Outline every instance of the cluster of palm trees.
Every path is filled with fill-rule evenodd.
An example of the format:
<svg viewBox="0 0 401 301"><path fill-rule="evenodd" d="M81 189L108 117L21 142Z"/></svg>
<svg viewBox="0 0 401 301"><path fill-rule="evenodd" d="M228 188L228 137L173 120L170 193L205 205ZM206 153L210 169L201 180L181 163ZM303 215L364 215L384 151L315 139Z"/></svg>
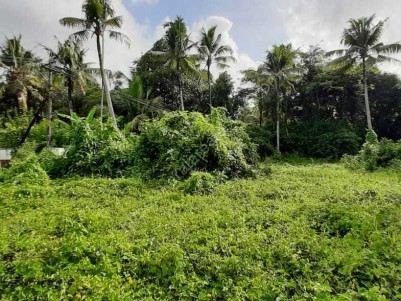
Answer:
<svg viewBox="0 0 401 301"><path fill-rule="evenodd" d="M180 109L184 111L183 86L183 74L186 72L202 75L202 71L200 67L203 63L207 72L207 76L209 96L209 104L212 108L211 80L212 82L211 68L214 63L218 69L223 69L229 67L228 63L236 61L233 55L233 49L227 45L221 45L221 41L222 35L216 33L217 26L213 26L207 30L202 28L200 42L195 42L191 41L183 18L178 17L173 21L165 23L164 26L167 30L164 39L164 51L152 51L152 54L162 56L166 61L165 66L169 67L175 70L177 75L178 89L180 104Z"/></svg>
<svg viewBox="0 0 401 301"><path fill-rule="evenodd" d="M50 59L48 64L44 64L30 52L22 47L20 36L9 39L0 49L0 68L6 69L7 93L14 94L20 110L26 111L28 95L39 100L43 105L46 92L49 100L52 87L56 85L59 77L50 78L50 74L55 73L62 77L68 93L68 106L70 114L74 112L73 93L78 89L84 92L85 86L95 73L100 74L104 96L113 125L117 127L108 81L108 73L104 66L104 45L105 35L120 42L130 45L129 37L116 30L121 28L123 21L121 16L116 16L110 0L84 0L82 7L84 18L67 17L60 20L60 24L77 30L64 42L59 42L56 50L48 49ZM163 60L165 67L175 71L180 110L184 110L183 84L185 75L190 73L202 77L207 77L209 105L213 107L211 90L212 80L211 69L214 65L219 68L225 68L235 61L232 47L221 44L222 35L217 33L217 26L206 29L202 28L199 42L191 41L186 24L180 16L165 24L166 31L160 51L150 51L151 54ZM362 74L367 125L369 130L373 130L369 101L367 75L367 68L378 63L398 61L389 55L401 51L401 44L397 43L386 45L379 42L386 20L375 23L375 15L367 18L351 19L343 33L341 42L346 48L328 52L326 56L335 58L327 63L346 69L357 64L362 66ZM290 43L286 45L275 45L267 51L265 59L258 69L244 71L244 81L253 84L254 98L260 101L264 99L274 99L276 103L276 135L277 152L280 152L280 124L282 99L288 91L294 90L294 84L305 71L297 66L298 50L294 49ZM82 47L82 43L92 37L95 37L99 63L99 69L90 68L84 61L85 51ZM43 73L49 70L48 85L43 84Z"/></svg>
<svg viewBox="0 0 401 301"><path fill-rule="evenodd" d="M334 65L345 70L357 64L362 64L362 78L364 89L364 95L367 124L368 130L373 130L370 109L366 68L383 62L393 62L400 61L388 55L401 52L401 44L395 43L386 45L381 42L379 42L386 20L374 23L375 15L368 17L364 17L357 19L350 19L348 22L349 26L344 30L341 42L346 48L327 52L326 57L336 57L327 64ZM299 79L304 71L296 65L297 50L293 49L291 44L286 45L274 45L267 53L264 61L257 70L248 70L244 71L244 81L253 84L255 98L260 100L267 96L276 100L276 150L280 154L280 135L281 103L284 93L290 89L294 89L294 82Z"/></svg>

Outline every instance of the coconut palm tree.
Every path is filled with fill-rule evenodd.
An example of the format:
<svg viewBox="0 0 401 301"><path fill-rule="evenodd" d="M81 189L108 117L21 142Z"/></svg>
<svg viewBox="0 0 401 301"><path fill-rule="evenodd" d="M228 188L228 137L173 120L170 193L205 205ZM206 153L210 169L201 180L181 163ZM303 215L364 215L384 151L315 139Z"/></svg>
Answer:
<svg viewBox="0 0 401 301"><path fill-rule="evenodd" d="M283 97L283 93L289 88L294 89L293 83L299 76L304 71L300 68L295 67L296 50L294 51L291 44L286 45L274 45L271 50L267 51L266 59L260 67L261 74L267 77L270 84L270 89L275 94L276 102L276 147L277 153L280 153L280 127L281 105L281 101Z"/></svg>
<svg viewBox="0 0 401 301"><path fill-rule="evenodd" d="M217 26L213 26L206 31L203 27L201 33L201 39L198 45L198 51L201 59L206 63L208 83L209 95L209 103L212 108L211 80L211 75L210 70L213 63L217 63L216 64L218 68L223 69L229 67L228 62L235 62L235 58L233 56L233 51L231 47L226 45L220 45L221 39L221 34L216 35L216 30Z"/></svg>
<svg viewBox="0 0 401 301"><path fill-rule="evenodd" d="M28 95L29 93L39 100L43 100L43 98L39 91L42 86L42 82L38 72L40 65L40 59L36 58L31 52L24 49L21 41L23 37L20 36L7 39L5 43L0 46L0 68L5 69L6 77L6 93L17 101L19 110L25 112L28 108Z"/></svg>
<svg viewBox="0 0 401 301"><path fill-rule="evenodd" d="M196 65L196 55L190 54L190 50L197 45L192 42L187 34L187 29L183 18L177 17L175 21L167 22L163 25L167 30L163 42L165 50L163 51L152 51L153 54L163 56L166 61L165 65L175 70L177 75L180 105L180 109L184 111L183 88L183 72L191 72L198 73L198 69Z"/></svg>
<svg viewBox="0 0 401 301"><path fill-rule="evenodd" d="M60 20L60 25L78 29L80 30L71 35L78 40L86 40L91 36L95 36L97 48L102 83L110 116L115 127L117 127L117 125L107 80L104 68L102 42L106 33L113 39L124 42L128 45L130 44L129 38L120 32L114 30L122 27L122 16L115 16L115 12L111 5L110 0L84 0L82 10L85 16L83 19L72 17L64 18Z"/></svg>
<svg viewBox="0 0 401 301"><path fill-rule="evenodd" d="M84 63L84 58L87 51L82 49L80 43L69 39L62 43L59 40L56 52L46 47L44 48L48 51L53 62L57 65L61 74L65 77L68 94L68 105L71 116L74 109L72 98L75 88L78 87L83 92L84 92L86 84L94 79L91 75L92 71L86 63Z"/></svg>
<svg viewBox="0 0 401 301"><path fill-rule="evenodd" d="M364 17L357 19L351 19L348 21L349 27L344 30L341 42L347 49L334 50L327 53L328 56L338 55L339 57L333 60L330 64L343 64L345 68L351 66L357 63L362 63L362 72L364 91L365 106L368 128L368 130L373 130L368 91L367 74L366 70L369 65L371 66L383 62L393 62L397 60L388 56L390 54L396 53L401 51L401 44L395 43L384 45L383 43L379 42L386 20L374 24L375 15L368 17Z"/></svg>

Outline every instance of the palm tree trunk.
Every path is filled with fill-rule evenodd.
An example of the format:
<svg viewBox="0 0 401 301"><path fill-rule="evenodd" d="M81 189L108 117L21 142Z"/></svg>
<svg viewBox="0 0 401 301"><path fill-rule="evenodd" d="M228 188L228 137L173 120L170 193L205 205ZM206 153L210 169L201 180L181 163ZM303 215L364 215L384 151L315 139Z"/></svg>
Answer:
<svg viewBox="0 0 401 301"><path fill-rule="evenodd" d="M70 74L67 79L68 83L67 82L68 88L68 104L69 108L70 116L72 116L74 110L72 101L73 87L73 81Z"/></svg>
<svg viewBox="0 0 401 301"><path fill-rule="evenodd" d="M364 92L364 96L366 113L368 128L369 131L373 131L371 116L370 108L368 91L367 78L366 65L365 58L363 58L363 78Z"/></svg>
<svg viewBox="0 0 401 301"><path fill-rule="evenodd" d="M50 64L49 67L49 79L48 86L49 84L48 101L47 113L48 123L48 132L47 143L47 147L50 147L51 145L52 131L52 90L53 80L52 71L50 70L51 66Z"/></svg>
<svg viewBox="0 0 401 301"><path fill-rule="evenodd" d="M277 94L276 113L276 150L279 155L280 153L280 113L281 115L280 108L280 100L279 85L279 81L277 78Z"/></svg>
<svg viewBox="0 0 401 301"><path fill-rule="evenodd" d="M210 70L210 64L208 64L208 82L209 96L209 100L210 108L211 110L213 106L212 104L212 100L211 85Z"/></svg>
<svg viewBox="0 0 401 301"><path fill-rule="evenodd" d="M103 123L103 119L104 105L104 88L102 85L101 105L101 110L100 114L101 118L101 123ZM104 66L105 47L104 46L104 36L102 36L102 62Z"/></svg>
<svg viewBox="0 0 401 301"><path fill-rule="evenodd" d="M26 91L22 91L18 93L17 97L18 103L18 107L22 112L26 112L28 110L27 101L27 95Z"/></svg>
<svg viewBox="0 0 401 301"><path fill-rule="evenodd" d="M105 74L102 58L102 53L100 39L100 35L96 35L97 44L97 48L99 61L100 69L102 80L102 82L104 89L106 100L108 107L110 118L111 116L113 126L117 129L117 123L110 94L107 81Z"/></svg>
<svg viewBox="0 0 401 301"><path fill-rule="evenodd" d="M177 69L178 81L179 95L180 103L180 107L181 111L183 111L185 110L184 105L183 95L182 84L182 80L181 69L179 64L177 64Z"/></svg>

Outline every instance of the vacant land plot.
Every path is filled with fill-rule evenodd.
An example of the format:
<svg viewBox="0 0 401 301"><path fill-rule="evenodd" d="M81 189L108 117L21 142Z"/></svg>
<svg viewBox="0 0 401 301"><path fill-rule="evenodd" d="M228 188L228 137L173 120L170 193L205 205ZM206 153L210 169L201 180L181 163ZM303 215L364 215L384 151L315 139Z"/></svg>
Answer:
<svg viewBox="0 0 401 301"><path fill-rule="evenodd" d="M401 300L401 174L388 172L362 173L351 172L336 164L294 165L281 163L272 166L272 174L264 178L230 181L215 188L213 194L201 196L186 195L177 189L146 184L134 179L109 180L105 179L88 179L53 181L49 187L25 186L1 186L0 191L0 300L310 300Z"/></svg>

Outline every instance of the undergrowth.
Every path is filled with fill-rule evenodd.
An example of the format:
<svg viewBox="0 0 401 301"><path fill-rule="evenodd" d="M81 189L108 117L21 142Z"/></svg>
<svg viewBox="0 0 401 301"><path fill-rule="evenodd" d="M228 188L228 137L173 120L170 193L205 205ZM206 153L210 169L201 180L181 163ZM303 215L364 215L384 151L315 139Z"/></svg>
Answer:
<svg viewBox="0 0 401 301"><path fill-rule="evenodd" d="M374 173L354 173L337 164L296 165L298 164L275 164L266 176L255 179L232 180L221 184L212 182L213 192L202 195L189 195L175 188L158 187L133 179L88 179L52 181L49 186L3 185L0 189L0 300L396 300L401 298L401 189L399 173L378 171ZM208 191L211 178L207 174L197 173L188 183L188 187L199 185Z"/></svg>

